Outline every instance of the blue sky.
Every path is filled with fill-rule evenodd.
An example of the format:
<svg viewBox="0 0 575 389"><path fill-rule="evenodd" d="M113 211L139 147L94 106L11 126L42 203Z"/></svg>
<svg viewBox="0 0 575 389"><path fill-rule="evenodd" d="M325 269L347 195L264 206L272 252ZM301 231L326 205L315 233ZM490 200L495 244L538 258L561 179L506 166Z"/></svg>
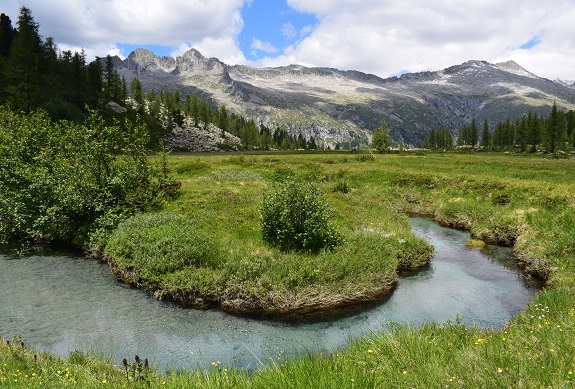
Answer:
<svg viewBox="0 0 575 389"><path fill-rule="evenodd" d="M191 48L198 49L205 57L215 57L230 65L241 64L262 67L295 64L362 71L384 77L410 72L441 69L470 60L485 60L493 63L514 60L529 71L546 78L575 79L575 0L471 0L464 2L443 0L246 0L0 0L0 12L6 13L16 23L19 8L24 5L30 8L43 36L51 36L62 50L85 50L89 58L110 54L125 57L137 47L147 48L159 55L179 56Z"/></svg>
<svg viewBox="0 0 575 389"><path fill-rule="evenodd" d="M285 0L254 0L242 6L241 11L243 27L237 38L239 48L247 60L257 61L263 58L269 58L276 57L282 54L285 48L296 44L310 34L318 20L313 14L299 12L289 7ZM175 48L158 44L145 44L123 43L119 42L117 45L122 56L126 56L135 49L143 47L161 56L170 56Z"/></svg>
<svg viewBox="0 0 575 389"><path fill-rule="evenodd" d="M290 8L284 0L255 0L250 4L245 5L242 10L242 15L244 23L244 27L239 37L239 47L247 59L256 61L264 57L274 57L283 52L283 48L297 43L310 34L318 19L312 14L298 12Z"/></svg>

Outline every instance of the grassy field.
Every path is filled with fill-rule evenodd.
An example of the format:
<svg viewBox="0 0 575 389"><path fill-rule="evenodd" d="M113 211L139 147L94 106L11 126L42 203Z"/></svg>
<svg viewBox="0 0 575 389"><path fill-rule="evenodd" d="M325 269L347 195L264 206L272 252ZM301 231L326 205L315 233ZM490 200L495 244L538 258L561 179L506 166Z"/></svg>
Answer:
<svg viewBox="0 0 575 389"><path fill-rule="evenodd" d="M157 214L140 217L126 233L142 230L141 226L162 220L155 232L134 237L135 242L150 242L172 229L189 229L203 272L192 276L174 259L167 270L152 257L143 266L127 263L115 266L126 281L147 274L151 291L179 294L190 282L223 295L233 293L234 300L255 301L266 298L270 306L289 308L306 304L306 293L321 302L340 293L355 296L351 281L361 279L363 286L391 279L400 262L425 257L426 246L412 236L404 214L412 213L431 216L443 224L469 230L476 239L513 246L514 255L527 273L546 279L546 287L530 305L501 331L467 328L456 321L426 324L420 328L398 325L389 333L375 333L329 355L312 355L284 363L277 363L250 374L217 366L208 371L172 373L155 372L131 360L119 368L77 352L65 360L37 354L15 341L0 344L0 385L8 387L124 387L253 387L257 388L312 387L426 387L568 387L575 384L575 179L575 159L549 159L544 156L475 153L471 154L382 155L321 153L313 154L174 156L168 158L176 180L182 181L182 194L176 201L166 204ZM315 256L275 252L261 243L258 211L264 193L290 174L315 180L334 209L333 222L347 238L343 248ZM389 272L374 274L369 262L349 258L366 238L373 241L364 258L370 258L374 252L387 252ZM164 242L178 251L180 242ZM281 296L289 291L289 302Z"/></svg>
<svg viewBox="0 0 575 389"><path fill-rule="evenodd" d="M390 292L397 278L397 267L412 268L425 264L432 255L431 248L412 234L406 218L397 215L376 190L360 188L362 179L354 169L361 167L350 161L325 159L322 155L292 156L266 156L172 157L170 161L176 174L174 179L182 182L181 195L176 201L168 203L159 213L138 216L123 224L112 237L104 252L117 277L153 293L188 306L216 306L224 310L245 314L263 314L283 317L325 315L353 304L380 299ZM322 250L318 253L282 251L262 242L260 215L264 194L274 191L274 186L294 176L316 182L331 210L332 222L343 237L343 243L332 250Z"/></svg>

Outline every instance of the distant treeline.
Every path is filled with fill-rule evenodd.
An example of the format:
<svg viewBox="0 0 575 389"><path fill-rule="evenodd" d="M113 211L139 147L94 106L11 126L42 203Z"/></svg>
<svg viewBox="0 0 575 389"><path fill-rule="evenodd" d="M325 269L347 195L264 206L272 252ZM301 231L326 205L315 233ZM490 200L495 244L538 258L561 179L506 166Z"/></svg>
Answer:
<svg viewBox="0 0 575 389"><path fill-rule="evenodd" d="M39 25L35 21L29 8L21 7L16 29L6 14L0 14L0 106L5 105L15 112L31 113L39 109L45 110L53 121L64 119L80 123L88 116L88 109L100 111L107 123L113 123L114 119L127 120L135 124L140 119L146 123L150 136L150 146L154 147L176 124L183 126L185 118L191 118L194 126L208 128L210 124L240 138L242 147L246 149L314 149L318 147L313 138L307 140L300 134L291 134L285 129L280 128L272 129L236 114L228 112L225 106L217 107L197 97L186 95L183 99L177 91L143 92L141 84L137 78L132 81L129 90L124 79L116 71L111 57L97 58L88 64L84 52L59 51L52 37L43 39L39 32ZM107 107L111 101L127 108L128 112L120 114Z"/></svg>
<svg viewBox="0 0 575 389"><path fill-rule="evenodd" d="M540 151L550 153L569 150L575 147L575 111L571 110L565 112L559 110L554 103L548 118L533 112L514 121L508 120L496 124L492 131L487 120L485 120L481 129L479 129L474 118L469 125L459 129L455 139L449 130L445 129L436 130L432 129L424 141L422 147L432 149L447 150L455 147L464 148L477 148L495 150L517 150L523 152L535 152Z"/></svg>

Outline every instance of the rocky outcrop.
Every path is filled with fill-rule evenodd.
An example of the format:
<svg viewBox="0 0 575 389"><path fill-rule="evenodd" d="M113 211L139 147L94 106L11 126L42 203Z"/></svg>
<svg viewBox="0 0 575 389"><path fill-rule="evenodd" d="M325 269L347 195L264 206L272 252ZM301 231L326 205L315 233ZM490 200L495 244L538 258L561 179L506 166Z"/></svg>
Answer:
<svg viewBox="0 0 575 389"><path fill-rule="evenodd" d="M203 129L203 123L199 123L198 127L194 126L190 120L186 120L184 128L176 125L172 130L165 138L165 144L167 149L178 151L208 152L227 151L238 151L241 147L241 142L239 138L230 133L224 131L210 124L207 129Z"/></svg>

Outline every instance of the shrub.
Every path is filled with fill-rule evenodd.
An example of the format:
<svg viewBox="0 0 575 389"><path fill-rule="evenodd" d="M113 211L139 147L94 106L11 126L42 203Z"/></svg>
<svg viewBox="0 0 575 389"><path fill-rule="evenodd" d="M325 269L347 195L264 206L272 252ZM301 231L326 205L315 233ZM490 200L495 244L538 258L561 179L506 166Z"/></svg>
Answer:
<svg viewBox="0 0 575 389"><path fill-rule="evenodd" d="M341 243L341 236L331 224L329 220L329 209L328 205L321 195L317 186L310 182L303 182L291 177L285 183L278 186L273 194L264 196L263 206L261 212L262 237L264 241L285 251L291 250L317 252L323 249L330 249Z"/></svg>
<svg viewBox="0 0 575 389"><path fill-rule="evenodd" d="M333 190L335 192L340 192L346 194L350 192L350 190L349 186L346 181L339 181L334 185Z"/></svg>
<svg viewBox="0 0 575 389"><path fill-rule="evenodd" d="M491 203L495 205L500 204L508 204L512 201L508 192L503 190L497 190L492 193L491 199Z"/></svg>
<svg viewBox="0 0 575 389"><path fill-rule="evenodd" d="M200 161L194 161L196 160L188 162L188 161L178 165L175 167L175 171L179 174L202 174L207 172L210 170L210 166L208 163Z"/></svg>
<svg viewBox="0 0 575 389"><path fill-rule="evenodd" d="M71 243L84 248L91 233L100 228L97 221L111 213L128 214L148 209L163 198L174 196L179 188L175 182L168 182L164 174L156 169L149 163L146 146L148 137L144 123L133 125L128 122L119 122L112 126L105 125L103 117L91 110L83 125L64 121L53 124L45 112L37 112L27 115L14 113L0 106L0 243L21 242L25 244L30 241Z"/></svg>

